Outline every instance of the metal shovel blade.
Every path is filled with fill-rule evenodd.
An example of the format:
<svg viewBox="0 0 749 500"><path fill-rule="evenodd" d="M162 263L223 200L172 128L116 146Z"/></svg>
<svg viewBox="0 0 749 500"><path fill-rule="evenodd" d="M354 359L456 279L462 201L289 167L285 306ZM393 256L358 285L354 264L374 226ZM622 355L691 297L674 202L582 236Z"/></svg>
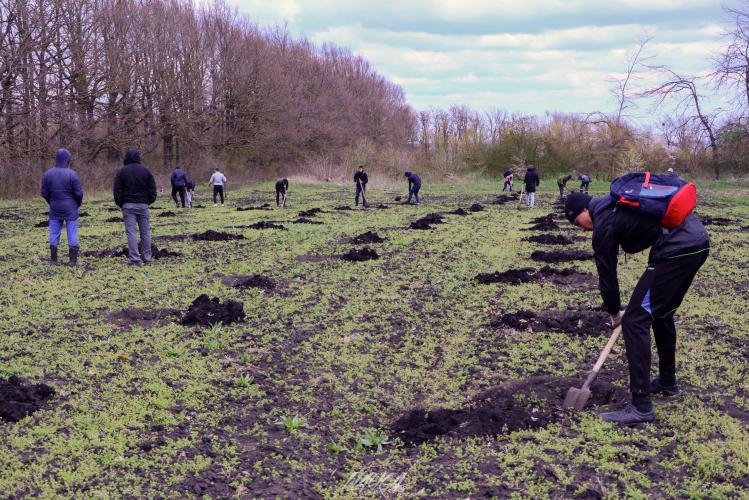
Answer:
<svg viewBox="0 0 749 500"><path fill-rule="evenodd" d="M563 409L573 408L577 410L582 410L585 406L589 398L591 393L589 389L579 388L573 388L575 387L569 389L564 400L563 405Z"/></svg>

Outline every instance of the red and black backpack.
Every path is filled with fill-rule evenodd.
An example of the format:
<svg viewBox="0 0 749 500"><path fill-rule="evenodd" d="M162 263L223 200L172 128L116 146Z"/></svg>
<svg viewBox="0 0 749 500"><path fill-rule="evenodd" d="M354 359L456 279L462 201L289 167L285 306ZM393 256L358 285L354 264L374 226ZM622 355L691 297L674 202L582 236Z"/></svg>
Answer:
<svg viewBox="0 0 749 500"><path fill-rule="evenodd" d="M675 175L655 174L646 172L626 174L614 180L611 185L610 194L617 204L634 208L647 217L659 221L664 228L672 229L680 225L693 210L696 206L696 186L692 183L687 182Z"/></svg>

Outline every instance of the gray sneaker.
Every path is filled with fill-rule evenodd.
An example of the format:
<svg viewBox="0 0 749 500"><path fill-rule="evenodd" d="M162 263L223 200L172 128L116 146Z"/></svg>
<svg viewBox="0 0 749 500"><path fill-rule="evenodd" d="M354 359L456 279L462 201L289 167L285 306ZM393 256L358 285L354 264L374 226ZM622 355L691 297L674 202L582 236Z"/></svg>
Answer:
<svg viewBox="0 0 749 500"><path fill-rule="evenodd" d="M665 396L672 397L681 395L680 387L676 384L668 386L661 384L660 379L656 378L651 381L650 388L651 394L659 394Z"/></svg>
<svg viewBox="0 0 749 500"><path fill-rule="evenodd" d="M600 416L604 421L628 426L635 425L642 423L650 423L655 422L656 418L655 412L652 410L649 412L644 413L637 410L632 404L629 404L622 410L614 412L601 413Z"/></svg>

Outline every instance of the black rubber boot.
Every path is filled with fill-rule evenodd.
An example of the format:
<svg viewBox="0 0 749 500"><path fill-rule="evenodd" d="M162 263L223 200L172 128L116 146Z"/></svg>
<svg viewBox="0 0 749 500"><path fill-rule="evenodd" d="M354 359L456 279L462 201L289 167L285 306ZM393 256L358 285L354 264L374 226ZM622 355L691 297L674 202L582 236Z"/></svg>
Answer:
<svg viewBox="0 0 749 500"><path fill-rule="evenodd" d="M55 264L59 263L58 262L58 246L56 245L51 245L49 246L50 250L50 263Z"/></svg>
<svg viewBox="0 0 749 500"><path fill-rule="evenodd" d="M76 267L77 265L78 258L79 248L78 246L70 246L69 249L69 260L70 258L69 265L71 267Z"/></svg>

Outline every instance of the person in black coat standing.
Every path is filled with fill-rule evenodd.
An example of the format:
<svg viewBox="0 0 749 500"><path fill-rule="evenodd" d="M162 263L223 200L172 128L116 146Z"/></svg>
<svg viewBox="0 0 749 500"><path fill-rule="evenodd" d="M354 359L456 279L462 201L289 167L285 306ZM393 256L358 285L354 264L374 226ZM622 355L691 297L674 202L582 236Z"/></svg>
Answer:
<svg viewBox="0 0 749 500"><path fill-rule="evenodd" d="M149 264L152 257L150 227L150 211L149 207L157 198L155 179L149 170L141 164L140 154L138 150L132 149L127 151L124 161L124 166L120 168L115 177L113 191L115 203L122 209L123 217L128 243L128 256L127 265L137 265L141 263ZM140 231L140 244L138 244L136 229Z"/></svg>
<svg viewBox="0 0 749 500"><path fill-rule="evenodd" d="M536 189L540 184L540 180L535 168L532 164L528 168L525 175L524 180L526 195L526 202L529 208L533 208L535 205L535 199Z"/></svg>
<svg viewBox="0 0 749 500"><path fill-rule="evenodd" d="M366 196L366 186L368 182L368 178L367 174L364 170L364 166L360 165L357 170L354 176L354 181L356 185L355 202L355 206L358 206L360 194L362 197L362 201L363 207L367 207Z"/></svg>
<svg viewBox="0 0 749 500"><path fill-rule="evenodd" d="M278 179L275 184L276 198L277 207L283 203L284 208L285 206L287 193L288 193L289 184L288 179L284 178L282 179Z"/></svg>
<svg viewBox="0 0 749 500"><path fill-rule="evenodd" d="M184 171L177 165L170 177L170 181L172 189L171 196L177 207L181 205L182 209L186 207L186 194L188 180ZM179 194L180 201L177 200L177 194Z"/></svg>

